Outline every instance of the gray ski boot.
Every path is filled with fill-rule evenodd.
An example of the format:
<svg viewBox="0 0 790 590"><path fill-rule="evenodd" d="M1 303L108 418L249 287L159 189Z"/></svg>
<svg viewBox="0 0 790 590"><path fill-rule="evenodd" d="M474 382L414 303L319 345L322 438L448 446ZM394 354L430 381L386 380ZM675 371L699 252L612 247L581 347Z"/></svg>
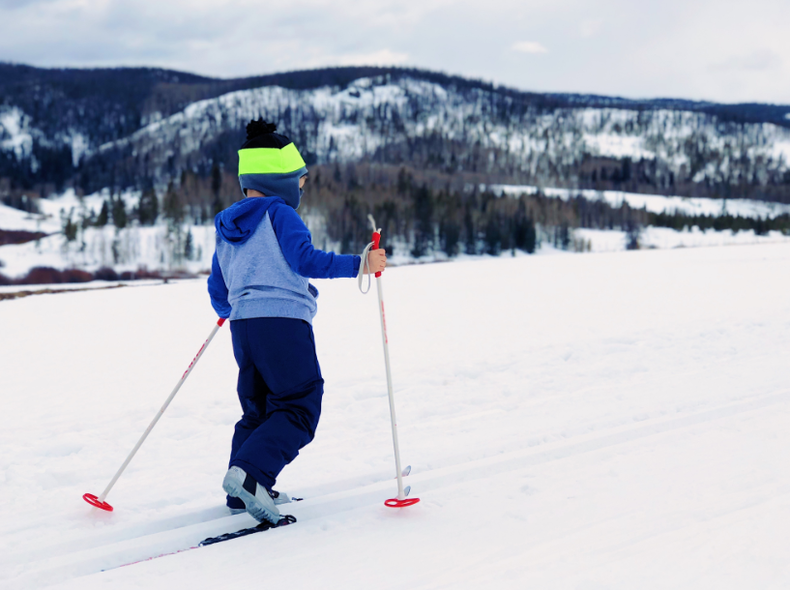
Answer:
<svg viewBox="0 0 790 590"><path fill-rule="evenodd" d="M241 468L234 466L228 470L223 482L223 488L226 493L243 501L246 507L246 511L259 521L267 521L273 524L278 524L280 514L274 500L267 489L258 483Z"/></svg>

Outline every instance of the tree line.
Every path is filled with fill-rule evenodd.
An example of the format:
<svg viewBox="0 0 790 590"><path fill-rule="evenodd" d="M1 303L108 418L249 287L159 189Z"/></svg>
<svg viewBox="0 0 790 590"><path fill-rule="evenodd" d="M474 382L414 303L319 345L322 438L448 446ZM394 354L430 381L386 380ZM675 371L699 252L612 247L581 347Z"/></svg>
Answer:
<svg viewBox="0 0 790 590"><path fill-rule="evenodd" d="M602 200L591 200L579 195L563 199L548 196L541 192L511 196L501 196L464 177L408 167L359 163L346 164L312 165L299 212L313 233L317 247L347 253L359 253L370 240L370 227L367 217L371 213L382 229L384 247L396 246L416 258L439 253L452 257L462 254L477 255L520 251L532 254L542 241L561 249L582 250L590 247L573 239L573 228L625 231L628 248L638 248L640 231L647 225L677 229L695 226L705 229L753 230L759 235L775 229L790 234L790 215L768 219L756 219L727 215L715 216L656 213L630 207L627 203L613 206ZM236 175L215 165L208 177L185 170L178 180L157 191L150 182L135 205L129 208L119 195L108 195L98 214L90 212L75 220L71 214L64 217L64 234L67 240L76 240L78 230L110 223L121 229L130 224L144 225L165 224L178 243L179 256L192 260L192 240L187 226L213 223L214 215L234 202L243 198Z"/></svg>

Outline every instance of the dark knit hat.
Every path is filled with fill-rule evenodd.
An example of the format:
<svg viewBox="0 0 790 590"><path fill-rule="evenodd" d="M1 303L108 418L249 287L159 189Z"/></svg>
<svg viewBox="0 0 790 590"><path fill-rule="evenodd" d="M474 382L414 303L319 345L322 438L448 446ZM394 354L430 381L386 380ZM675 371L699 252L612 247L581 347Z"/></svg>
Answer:
<svg viewBox="0 0 790 590"><path fill-rule="evenodd" d="M295 209L299 207L302 191L299 187L299 179L307 173L305 163L292 141L286 136L275 133L276 125L260 119L251 121L247 126L247 139L239 151L239 179L242 190L245 194L247 189L254 189L268 196L282 197L284 201Z"/></svg>

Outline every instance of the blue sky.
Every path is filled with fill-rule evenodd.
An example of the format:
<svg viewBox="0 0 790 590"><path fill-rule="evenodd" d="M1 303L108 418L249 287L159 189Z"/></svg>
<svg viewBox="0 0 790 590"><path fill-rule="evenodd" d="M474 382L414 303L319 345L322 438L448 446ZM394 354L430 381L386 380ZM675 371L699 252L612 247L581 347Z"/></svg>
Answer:
<svg viewBox="0 0 790 590"><path fill-rule="evenodd" d="M640 98L675 97L726 102L772 102L790 104L790 2L774 0L729 1L695 0L634 1L616 0L419 0L302 0L298 1L198 0L0 0L0 60L41 66L76 67L132 65L158 66L220 77L232 77L334 65L365 64L413 66L478 78L525 90L592 93Z"/></svg>

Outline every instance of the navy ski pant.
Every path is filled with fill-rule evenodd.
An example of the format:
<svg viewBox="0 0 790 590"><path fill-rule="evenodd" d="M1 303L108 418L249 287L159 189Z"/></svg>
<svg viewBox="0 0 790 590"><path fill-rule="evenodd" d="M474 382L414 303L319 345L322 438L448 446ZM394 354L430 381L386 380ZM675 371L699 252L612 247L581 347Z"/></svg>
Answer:
<svg viewBox="0 0 790 590"><path fill-rule="evenodd" d="M254 318L230 321L234 354L239 367L238 392L243 412L242 418L235 426L229 466L239 466L260 484L271 490L281 470L297 456L300 449L312 441L320 416L323 391L323 381L316 355L312 326L303 320L288 318ZM229 505L239 503L238 499L228 498Z"/></svg>

